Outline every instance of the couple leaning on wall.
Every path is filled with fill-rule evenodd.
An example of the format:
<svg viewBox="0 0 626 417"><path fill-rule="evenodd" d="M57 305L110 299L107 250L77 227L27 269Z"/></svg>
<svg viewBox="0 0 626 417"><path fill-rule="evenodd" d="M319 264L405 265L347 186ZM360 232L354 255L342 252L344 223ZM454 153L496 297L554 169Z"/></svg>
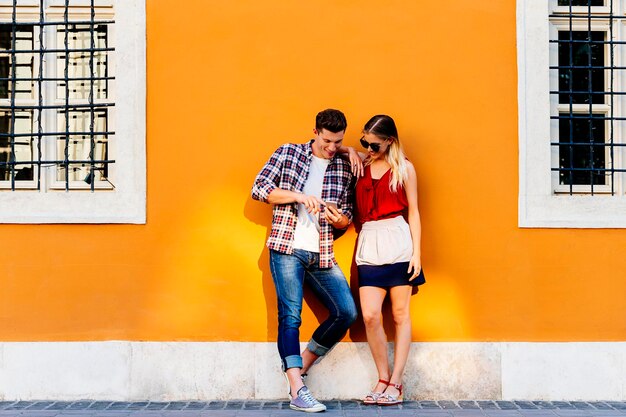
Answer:
<svg viewBox="0 0 626 417"><path fill-rule="evenodd" d="M417 201L417 182L415 169L402 150L394 120L386 115L375 115L365 124L360 141L366 153L358 152L342 144L347 124L344 114L340 110L328 109L317 114L313 132L315 137L306 143L282 145L272 154L255 179L252 191L252 198L273 205L272 227L267 243L270 254L270 268L277 295L278 309L278 349L289 388L290 408L310 412L324 411L326 407L316 400L305 384L307 372L317 359L327 353L345 334L357 317L356 306L346 279L335 259L333 249L334 237L340 234L354 221L359 231L356 252L360 302L368 342L379 377L371 392L364 395L363 404L393 405L402 402L402 380L411 340L410 297L424 281L420 258L421 227ZM305 350L300 353L299 332L305 282L329 311L329 316L315 331ZM392 313L396 328L394 362L392 370L388 361L386 336L382 323L382 304L388 293L390 298Z"/></svg>

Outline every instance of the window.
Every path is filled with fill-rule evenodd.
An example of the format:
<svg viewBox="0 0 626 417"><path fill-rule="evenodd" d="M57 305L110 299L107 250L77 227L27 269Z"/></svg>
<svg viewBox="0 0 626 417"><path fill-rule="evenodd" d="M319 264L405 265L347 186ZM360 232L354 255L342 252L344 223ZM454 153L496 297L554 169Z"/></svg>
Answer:
<svg viewBox="0 0 626 417"><path fill-rule="evenodd" d="M145 0L0 0L0 222L116 223L120 222L145 223Z"/></svg>
<svg viewBox="0 0 626 417"><path fill-rule="evenodd" d="M626 227L626 160L623 155L626 144L626 107L624 102L626 75L626 30L622 26L626 21L622 3L614 0L519 0L518 5L518 45L520 166L519 225L525 227Z"/></svg>
<svg viewBox="0 0 626 417"><path fill-rule="evenodd" d="M558 193L609 193L614 194L621 183L614 170L615 151L618 145L614 141L614 128L619 119L613 118L615 73L619 71L614 64L614 50L610 46L613 39L613 15L596 9L605 5L600 1L585 0L585 7L580 8L582 1L560 1L551 16L551 60L558 65L551 65L551 78L552 138L552 164L554 191Z"/></svg>

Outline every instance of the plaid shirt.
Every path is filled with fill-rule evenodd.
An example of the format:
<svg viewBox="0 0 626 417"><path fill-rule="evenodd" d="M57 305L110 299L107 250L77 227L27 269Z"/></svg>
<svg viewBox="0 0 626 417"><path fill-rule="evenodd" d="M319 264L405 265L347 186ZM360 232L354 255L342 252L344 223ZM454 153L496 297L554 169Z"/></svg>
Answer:
<svg viewBox="0 0 626 417"><path fill-rule="evenodd" d="M252 198L267 203L267 197L276 188L301 193L307 179L312 158L312 141L304 144L285 144L278 148L273 154L256 177L252 190ZM353 198L352 175L349 162L338 156L331 159L324 176L321 196L322 200L335 202L351 222L353 209ZM293 247L294 233L297 221L297 203L273 205L273 213L272 228L267 243L268 248L287 254L293 253ZM326 221L324 217L320 215L320 268L329 268L336 264L333 249L333 226Z"/></svg>

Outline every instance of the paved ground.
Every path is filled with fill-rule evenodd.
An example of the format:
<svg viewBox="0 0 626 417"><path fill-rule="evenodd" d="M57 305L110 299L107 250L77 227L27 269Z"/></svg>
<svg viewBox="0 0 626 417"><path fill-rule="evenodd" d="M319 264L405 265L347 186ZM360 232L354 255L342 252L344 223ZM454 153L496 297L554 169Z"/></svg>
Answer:
<svg viewBox="0 0 626 417"><path fill-rule="evenodd" d="M0 402L0 417L24 416L29 417L183 417L272 417L303 416L307 414L290 410L288 402L276 401L253 401L173 402L114 402L85 400L73 402L45 401L8 401ZM488 401L407 401L403 405L386 407L365 406L356 401L324 401L329 410L321 415L343 417L376 417L380 416L397 417L592 417L626 417L626 402L616 402L608 401L600 402Z"/></svg>

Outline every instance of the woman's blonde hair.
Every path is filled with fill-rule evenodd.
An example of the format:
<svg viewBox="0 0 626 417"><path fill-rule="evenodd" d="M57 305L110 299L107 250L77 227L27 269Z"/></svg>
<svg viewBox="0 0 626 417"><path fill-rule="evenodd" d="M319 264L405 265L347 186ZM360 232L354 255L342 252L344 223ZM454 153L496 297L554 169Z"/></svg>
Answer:
<svg viewBox="0 0 626 417"><path fill-rule="evenodd" d="M390 116L384 115L376 115L369 120L365 125L363 129L363 134L373 134L382 140L391 140L384 158L391 165L391 173L390 188L392 192L396 192L399 186L403 186L408 177L406 158L401 144L399 141L397 129L394 121ZM371 160L369 157L365 165L371 164Z"/></svg>

